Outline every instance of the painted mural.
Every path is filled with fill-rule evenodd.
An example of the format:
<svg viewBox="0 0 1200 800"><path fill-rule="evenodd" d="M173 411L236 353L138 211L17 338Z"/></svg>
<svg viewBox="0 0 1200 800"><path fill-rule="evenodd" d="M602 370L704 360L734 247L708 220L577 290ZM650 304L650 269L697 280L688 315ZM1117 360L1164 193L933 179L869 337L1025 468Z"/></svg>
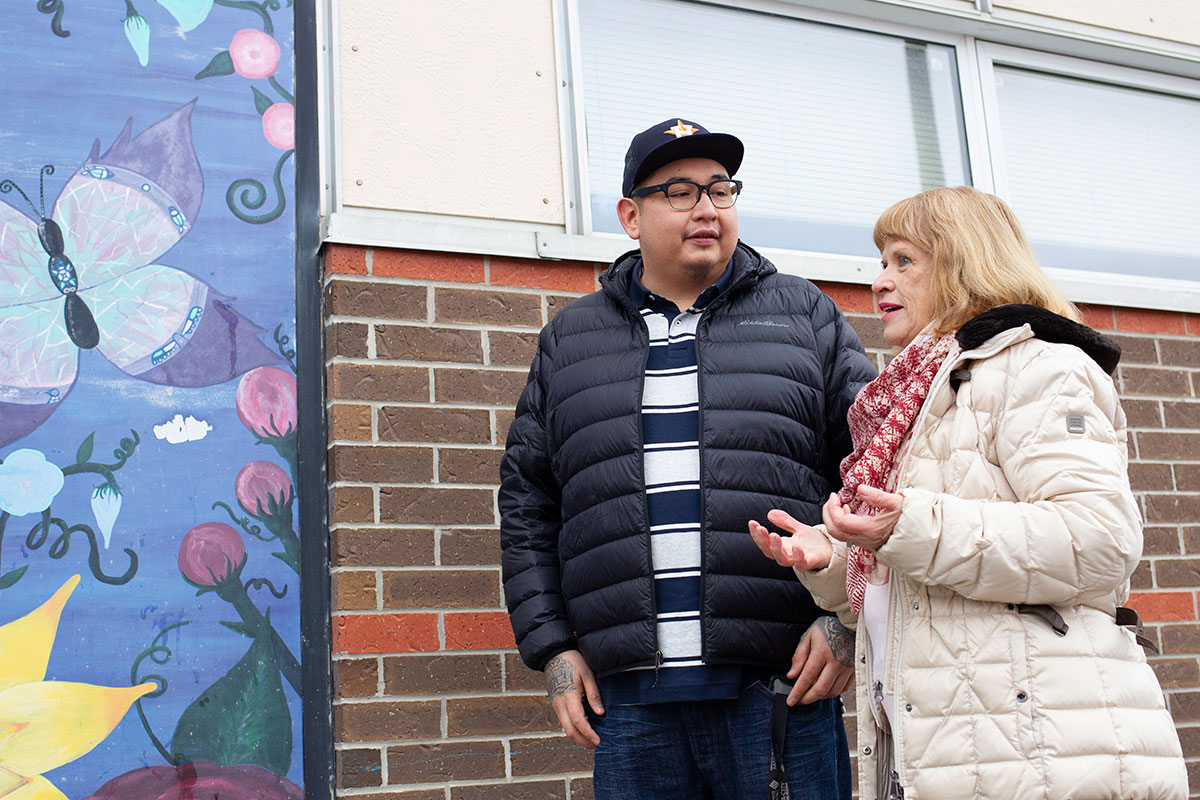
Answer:
<svg viewBox="0 0 1200 800"><path fill-rule="evenodd" d="M294 512L297 463L293 179L292 0L6 0L0 13L0 73L6 77L0 125L0 800L302 799L298 536Z"/></svg>

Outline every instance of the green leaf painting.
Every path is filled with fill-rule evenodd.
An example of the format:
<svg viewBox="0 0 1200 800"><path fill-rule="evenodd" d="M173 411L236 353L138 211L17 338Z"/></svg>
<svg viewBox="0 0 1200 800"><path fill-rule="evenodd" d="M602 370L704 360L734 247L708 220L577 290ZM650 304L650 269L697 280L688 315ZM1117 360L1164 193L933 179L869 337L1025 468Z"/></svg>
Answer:
<svg viewBox="0 0 1200 800"><path fill-rule="evenodd" d="M81 443L77 451L76 458L76 464L83 464L89 460L93 451L95 433L93 432Z"/></svg>
<svg viewBox="0 0 1200 800"><path fill-rule="evenodd" d="M251 86L253 94L256 109L261 116L264 112L273 105L273 101L256 88Z"/></svg>
<svg viewBox="0 0 1200 800"><path fill-rule="evenodd" d="M292 748L291 722L269 629L262 629L244 657L194 701L180 717L172 742L172 755L177 764L193 761L206 761L225 766L244 764L259 765L277 774L286 774L290 764Z"/></svg>

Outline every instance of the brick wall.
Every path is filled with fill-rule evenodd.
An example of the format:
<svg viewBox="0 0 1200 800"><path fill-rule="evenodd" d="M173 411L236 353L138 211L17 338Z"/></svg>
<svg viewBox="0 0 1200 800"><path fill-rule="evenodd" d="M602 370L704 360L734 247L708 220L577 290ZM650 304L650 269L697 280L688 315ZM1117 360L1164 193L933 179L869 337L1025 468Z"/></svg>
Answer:
<svg viewBox="0 0 1200 800"><path fill-rule="evenodd" d="M594 288L602 265L336 246L327 246L325 290L334 678L338 794L375 800L590 800L590 755L561 737L546 700L542 677L519 663L501 599L495 482L508 424L542 325L571 299ZM1132 431L1130 475L1146 520L1144 560L1133 577L1133 599L1164 654L1152 661L1166 691L1189 762L1193 795L1200 796L1200 614L1200 315L1089 306L1086 322L1120 342L1125 354L1117 377ZM881 366L886 351L866 287L827 283L822 287L837 301Z"/></svg>

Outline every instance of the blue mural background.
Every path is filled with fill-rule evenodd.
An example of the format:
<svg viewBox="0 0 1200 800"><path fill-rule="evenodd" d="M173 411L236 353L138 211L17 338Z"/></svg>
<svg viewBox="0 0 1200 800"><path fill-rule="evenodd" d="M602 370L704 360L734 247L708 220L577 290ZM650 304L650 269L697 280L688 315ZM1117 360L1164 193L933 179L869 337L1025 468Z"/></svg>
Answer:
<svg viewBox="0 0 1200 800"><path fill-rule="evenodd" d="M0 74L5 75L4 110L0 117L0 177L14 180L37 203L39 168L55 164L56 173L45 178L46 214L73 172L83 164L97 138L103 154L131 117L134 136L196 98L190 127L204 179L203 201L187 235L156 262L186 271L213 286L245 318L266 330L259 338L273 351L272 330L295 338L295 290L292 163L282 169L287 210L273 221L255 225L238 219L226 204L226 188L247 176L267 185L283 151L266 140L253 86L273 100L281 99L266 82L233 74L194 78L244 29L263 29L262 15L269 15L283 55L274 77L282 87L291 87L292 8L261 5L262 12L217 2L200 25L187 33L159 1L139 0L136 5L149 30L147 66L142 67L125 33L126 0L67 0L60 24L71 36L56 36L34 0L9 0L1 15ZM288 469L287 459L258 441L236 413L237 377L203 389L168 386L134 380L93 350L83 350L76 385L53 415L36 430L0 449L0 459L19 449L36 449L61 468L74 463L81 443L94 432L95 461L107 461L120 440L136 430L141 443L118 474L123 500L108 549L100 549L102 571L119 575L130 563L121 548L134 549L140 560L135 578L121 587L99 583L88 569L86 543L79 536L61 560L25 546L26 535L38 522L38 515L12 516L0 552L0 573L28 564L22 579L0 592L0 624L31 611L75 573L84 576L62 615L46 678L128 687L133 661L167 625L186 620L191 624L171 630L162 643L173 651L169 663L143 666L168 680L166 693L141 701L151 726L166 746L185 708L245 655L252 640L219 624L239 617L214 591L200 595L182 578L177 560L184 534L208 520L234 524L213 502L221 501L238 510L233 481L248 462L265 459ZM90 795L108 780L143 766L165 764L133 710L92 752L44 775L72 800ZM243 578L264 577L288 593L281 599L262 589L248 593L295 655L300 656L298 575L272 554L280 545L243 536L248 557ZM99 478L71 475L53 502L54 516L95 526L90 501ZM175 444L156 438L152 430L178 414L206 421L212 428L203 439ZM286 777L302 786L300 701L294 690L283 682L291 719L292 752ZM29 215L18 195L0 198Z"/></svg>

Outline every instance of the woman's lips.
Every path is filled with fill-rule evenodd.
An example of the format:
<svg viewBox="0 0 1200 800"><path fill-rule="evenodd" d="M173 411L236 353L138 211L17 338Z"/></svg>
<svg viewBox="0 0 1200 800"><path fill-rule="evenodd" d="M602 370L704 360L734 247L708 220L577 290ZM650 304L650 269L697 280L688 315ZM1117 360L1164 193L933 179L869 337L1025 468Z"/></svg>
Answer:
<svg viewBox="0 0 1200 800"><path fill-rule="evenodd" d="M880 320L884 320L903 309L903 307L898 305L887 303L879 303L878 305L882 315Z"/></svg>

